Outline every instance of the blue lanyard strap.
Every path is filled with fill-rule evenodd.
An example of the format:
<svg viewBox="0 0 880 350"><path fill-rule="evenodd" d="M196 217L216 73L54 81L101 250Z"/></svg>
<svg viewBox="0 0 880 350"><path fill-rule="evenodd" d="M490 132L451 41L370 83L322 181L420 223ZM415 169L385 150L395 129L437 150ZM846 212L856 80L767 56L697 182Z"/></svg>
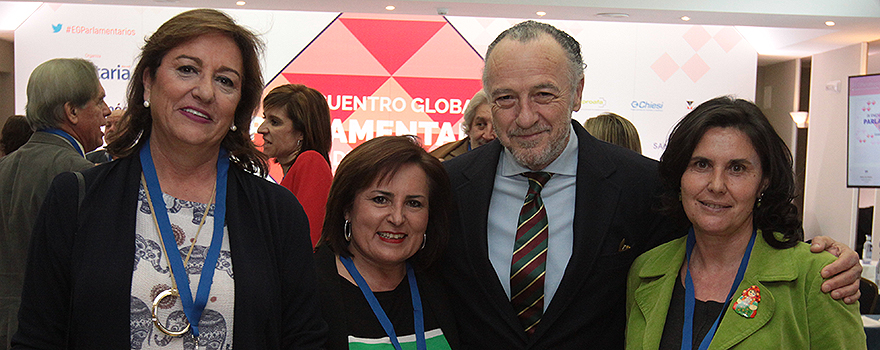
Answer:
<svg viewBox="0 0 880 350"><path fill-rule="evenodd" d="M216 181L216 195L214 211L214 226L212 238L202 270L195 300L193 299L188 275L179 252L169 218L154 164L151 155L149 139L141 148L140 155L144 176L149 192L157 195L149 199L153 204L154 211L173 275L178 289L185 314L192 328L193 336L198 337L199 333L198 323L205 307L209 296L216 264L219 257L224 231L226 204L227 177L229 165L229 160L226 150L221 147L218 155Z"/></svg>
<svg viewBox="0 0 880 350"><path fill-rule="evenodd" d="M66 139L75 149L81 156L85 157L85 154L83 150L80 146L78 142L68 133L60 129L54 128L48 128L40 130L41 131L57 135L62 137Z"/></svg>
<svg viewBox="0 0 880 350"><path fill-rule="evenodd" d="M382 308L377 299L355 266L351 258L339 256L339 259L353 278L372 309L396 350L403 350L397 338L393 325ZM406 266L407 277L411 293L414 316L414 326L417 345L417 350L427 350L424 328L423 309L413 269L408 262Z"/></svg>
<svg viewBox="0 0 880 350"><path fill-rule="evenodd" d="M686 283L684 319L684 323L682 331L681 350L691 350L693 341L693 317L695 305L695 295L693 282L689 270L689 263L692 251L695 244L695 235L693 227L691 227L688 234L686 246ZM715 320L712 326L700 343L699 349L704 350L708 348L714 336L721 319L725 312L730 300L738 288L744 277L744 274L747 268L750 255L756 239L757 232L754 229L742 259L734 281L720 313Z"/></svg>

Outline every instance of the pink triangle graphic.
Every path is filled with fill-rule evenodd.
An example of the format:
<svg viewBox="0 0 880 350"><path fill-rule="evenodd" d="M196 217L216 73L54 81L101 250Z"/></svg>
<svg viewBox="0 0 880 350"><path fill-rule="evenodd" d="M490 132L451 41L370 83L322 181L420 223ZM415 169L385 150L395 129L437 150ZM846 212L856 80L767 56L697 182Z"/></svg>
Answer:
<svg viewBox="0 0 880 350"><path fill-rule="evenodd" d="M482 59L451 25L446 24L419 50L402 66L398 69L394 76L398 77L402 76L446 78L457 78L470 79L481 75L483 64Z"/></svg>
<svg viewBox="0 0 880 350"><path fill-rule="evenodd" d="M322 33L292 62L282 71L286 73L325 74L356 75L389 76L388 72L344 25L337 19Z"/></svg>

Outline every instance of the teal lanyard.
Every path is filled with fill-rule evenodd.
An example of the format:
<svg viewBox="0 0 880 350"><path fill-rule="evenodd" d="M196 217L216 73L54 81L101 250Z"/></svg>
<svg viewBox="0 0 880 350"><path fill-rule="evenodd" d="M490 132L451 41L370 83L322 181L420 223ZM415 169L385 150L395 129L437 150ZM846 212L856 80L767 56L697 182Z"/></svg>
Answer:
<svg viewBox="0 0 880 350"><path fill-rule="evenodd" d="M695 244L695 235L693 227L691 227L687 236L686 253L688 268L686 268L686 283L685 307L684 314L685 318L682 331L681 350L691 350L693 341L693 318L695 303L694 285L689 270L689 263L692 251ZM708 348L714 336L721 319L731 299L739 285L742 281L747 267L751 252L755 242L757 232L753 230L749 243L743 256L733 284L731 288L720 313L715 320L712 327L701 341L698 349L703 350Z"/></svg>
<svg viewBox="0 0 880 350"><path fill-rule="evenodd" d="M403 350L396 335L393 325L364 279L359 272L350 258L340 256L339 259L353 278L372 309L396 350ZM427 350L424 328L423 309L413 269L409 263L406 263L407 276L411 294L414 316L414 324L417 347L418 350Z"/></svg>

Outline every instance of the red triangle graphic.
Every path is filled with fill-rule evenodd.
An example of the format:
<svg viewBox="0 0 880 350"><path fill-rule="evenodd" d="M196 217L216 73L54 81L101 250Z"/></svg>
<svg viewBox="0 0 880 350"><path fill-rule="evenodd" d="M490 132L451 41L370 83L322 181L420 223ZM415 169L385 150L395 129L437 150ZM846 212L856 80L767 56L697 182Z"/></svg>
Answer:
<svg viewBox="0 0 880 350"><path fill-rule="evenodd" d="M319 91L326 97L330 95L331 117L344 121L350 116L353 111L345 111L338 107L336 100L340 95L355 96L361 98L364 96L372 96L390 77L377 76L367 76L315 74L281 73L290 83L306 85ZM335 102L337 108L333 108Z"/></svg>
<svg viewBox="0 0 880 350"><path fill-rule="evenodd" d="M410 21L382 20L347 18L339 19L361 43L382 65L392 75L442 27L447 23L443 21Z"/></svg>
<svg viewBox="0 0 880 350"><path fill-rule="evenodd" d="M413 98L421 98L425 103L425 113L429 115L433 121L442 123L445 122L456 123L463 115L463 111L453 112L451 104L453 99L459 100L462 104L473 96L482 87L480 79L457 79L396 77L394 78L403 89ZM446 113L439 113L445 109ZM443 99L448 102L442 102Z"/></svg>

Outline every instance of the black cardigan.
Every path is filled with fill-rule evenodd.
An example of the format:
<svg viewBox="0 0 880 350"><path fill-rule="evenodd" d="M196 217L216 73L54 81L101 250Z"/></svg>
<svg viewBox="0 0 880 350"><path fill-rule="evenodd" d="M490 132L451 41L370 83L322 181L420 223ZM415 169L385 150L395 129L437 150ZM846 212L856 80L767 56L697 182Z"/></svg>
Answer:
<svg viewBox="0 0 880 350"><path fill-rule="evenodd" d="M350 315L344 310L340 292L343 286L336 267L335 256L327 246L319 247L315 254L315 259L321 296L321 303L325 317L329 326L329 334L324 348L330 350L339 350L348 349L348 319L355 317L376 317L372 315ZM437 321L448 343L453 350L459 349L459 345L457 329L452 312L452 307L446 294L441 288L435 273L428 271L416 270L416 278L419 290L424 307L430 309Z"/></svg>
<svg viewBox="0 0 880 350"><path fill-rule="evenodd" d="M86 185L85 195L78 211L78 181L73 173L65 173L55 178L40 212L31 244L19 318L19 329L12 341L14 349L130 349L130 292L135 250L135 223L141 167L138 156L131 156L83 172ZM327 327L320 315L307 218L294 196L283 188L247 173L233 165L229 171L227 190L227 228L233 263L235 296L233 342L236 349L318 349L324 344Z"/></svg>

